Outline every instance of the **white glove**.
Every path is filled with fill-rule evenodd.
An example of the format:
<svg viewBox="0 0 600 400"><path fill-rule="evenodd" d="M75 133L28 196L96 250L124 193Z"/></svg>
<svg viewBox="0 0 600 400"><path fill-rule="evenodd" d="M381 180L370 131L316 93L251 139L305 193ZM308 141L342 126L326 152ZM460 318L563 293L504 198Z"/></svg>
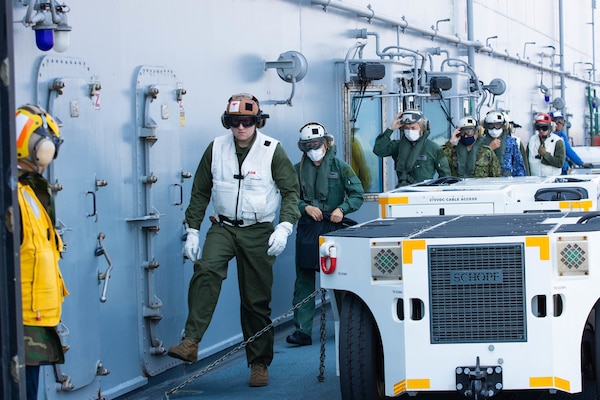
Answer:
<svg viewBox="0 0 600 400"><path fill-rule="evenodd" d="M198 259L200 255L199 238L199 230L191 228L186 229L187 234L187 238L184 247L185 253L190 260L194 262Z"/></svg>
<svg viewBox="0 0 600 400"><path fill-rule="evenodd" d="M288 236L292 233L293 225L289 222L281 222L276 226L274 231L271 235L268 242L269 248L266 254L273 256L277 256L282 253L286 246Z"/></svg>

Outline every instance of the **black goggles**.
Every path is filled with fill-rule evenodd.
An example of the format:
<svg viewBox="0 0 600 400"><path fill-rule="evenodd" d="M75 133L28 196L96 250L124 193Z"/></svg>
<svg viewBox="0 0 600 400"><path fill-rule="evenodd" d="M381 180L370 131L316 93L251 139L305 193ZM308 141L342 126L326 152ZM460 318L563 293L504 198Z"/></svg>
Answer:
<svg viewBox="0 0 600 400"><path fill-rule="evenodd" d="M223 117L226 124L233 128L237 128L241 123L244 128L247 128L257 124L258 120L258 116L255 115L243 116L227 114Z"/></svg>
<svg viewBox="0 0 600 400"><path fill-rule="evenodd" d="M303 141L299 141L299 147L303 152L307 152L311 150L315 150L319 148L323 145L324 141L324 139L320 138L318 139L314 139Z"/></svg>
<svg viewBox="0 0 600 400"><path fill-rule="evenodd" d="M547 125L535 124L535 130L538 131L547 131L549 130L549 126Z"/></svg>
<svg viewBox="0 0 600 400"><path fill-rule="evenodd" d="M409 112L403 112L400 118L400 122L403 124L410 124L418 122L422 119L422 115L420 113L416 112Z"/></svg>
<svg viewBox="0 0 600 400"><path fill-rule="evenodd" d="M460 134L463 136L474 136L475 134L475 128L461 128L460 130Z"/></svg>

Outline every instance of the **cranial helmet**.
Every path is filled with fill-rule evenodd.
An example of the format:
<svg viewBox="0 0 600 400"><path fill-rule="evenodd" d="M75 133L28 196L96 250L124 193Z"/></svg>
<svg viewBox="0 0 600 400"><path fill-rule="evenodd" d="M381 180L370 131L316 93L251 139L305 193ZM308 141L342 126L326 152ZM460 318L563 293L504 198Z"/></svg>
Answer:
<svg viewBox="0 0 600 400"><path fill-rule="evenodd" d="M491 111L486 114L484 121L484 126L489 129L492 125L496 124L500 124L504 125L506 121L505 117L502 112L496 111Z"/></svg>
<svg viewBox="0 0 600 400"><path fill-rule="evenodd" d="M475 118L471 116L464 116L458 121L457 128L459 129L472 128L476 128L477 124L477 122Z"/></svg>
<svg viewBox="0 0 600 400"><path fill-rule="evenodd" d="M418 110L407 110L401 113L400 122L403 125L415 123L419 123L421 132L425 132L429 130L429 121L424 116L422 112Z"/></svg>
<svg viewBox="0 0 600 400"><path fill-rule="evenodd" d="M315 148L317 141L318 145L316 148L320 147L324 142L326 145L326 147L330 147L333 143L333 136L327 133L324 126L316 122L309 122L300 128L300 133L298 142L298 146L301 151L306 152L314 148Z"/></svg>
<svg viewBox="0 0 600 400"><path fill-rule="evenodd" d="M24 160L37 167L46 167L51 161L57 157L59 148L63 141L60 137L59 128L54 119L43 109L36 105L30 104L26 104L17 109L16 114L16 132L17 138L16 142L18 159Z"/></svg>
<svg viewBox="0 0 600 400"><path fill-rule="evenodd" d="M232 122L235 120L238 124L241 123L246 127L254 125L259 129L265 126L266 120L270 116L267 114L263 114L260 108L258 99L252 95L247 93L241 93L230 96L225 112L222 114L221 119L223 126L227 129L232 128ZM242 119L242 122L237 117L250 117L247 119Z"/></svg>
<svg viewBox="0 0 600 400"><path fill-rule="evenodd" d="M534 122L538 125L550 125L552 122L552 117L548 114L544 113L540 113L536 115Z"/></svg>
<svg viewBox="0 0 600 400"><path fill-rule="evenodd" d="M551 132L554 130L555 126L554 121L553 123L552 118L549 114L545 113L539 113L535 116L534 123L534 129L535 131L540 130L537 128L546 126L548 127L547 131Z"/></svg>
<svg viewBox="0 0 600 400"><path fill-rule="evenodd" d="M553 111L555 112L551 112L550 115L553 121L561 120L565 120L565 118L561 111Z"/></svg>

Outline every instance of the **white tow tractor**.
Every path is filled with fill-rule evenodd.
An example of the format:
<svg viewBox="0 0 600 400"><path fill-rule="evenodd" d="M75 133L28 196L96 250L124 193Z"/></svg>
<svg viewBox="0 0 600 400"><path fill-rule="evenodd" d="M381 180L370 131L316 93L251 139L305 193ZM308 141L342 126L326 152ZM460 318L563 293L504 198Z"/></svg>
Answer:
<svg viewBox="0 0 600 400"><path fill-rule="evenodd" d="M506 180L489 180L487 190L481 190L467 180L439 186L414 186L380 195L382 218L330 233L320 238L321 286L333 293L331 300L336 320L336 339L338 346L338 365L343 399L376 399L437 392L451 392L470 399L488 399L503 391L544 390L577 393L583 390L582 373L598 365L599 355L591 339L589 349L581 345L589 334L600 344L600 316L593 317L600 294L600 216L598 209L598 180L589 175L584 177L553 177L544 182L510 183ZM481 212L482 205L488 206L489 213Z"/></svg>
<svg viewBox="0 0 600 400"><path fill-rule="evenodd" d="M418 184L398 188L388 192L379 194L380 217L384 218L435 215L463 215L543 212L590 211L599 210L598 199L600 195L600 175L581 174L540 177L531 176L506 178L469 178L465 179L448 177L428 181Z"/></svg>

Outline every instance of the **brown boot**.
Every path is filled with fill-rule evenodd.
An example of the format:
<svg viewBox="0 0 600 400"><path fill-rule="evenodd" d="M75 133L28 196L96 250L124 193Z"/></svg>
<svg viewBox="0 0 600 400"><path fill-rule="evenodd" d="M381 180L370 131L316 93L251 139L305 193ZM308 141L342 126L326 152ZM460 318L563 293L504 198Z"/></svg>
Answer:
<svg viewBox="0 0 600 400"><path fill-rule="evenodd" d="M251 364L251 371L249 385L251 387L260 387L268 385L268 369L266 365L262 364Z"/></svg>
<svg viewBox="0 0 600 400"><path fill-rule="evenodd" d="M168 351L168 355L175 358L188 362L196 362L198 353L198 343L195 339L185 338L180 344L176 345L170 347Z"/></svg>

